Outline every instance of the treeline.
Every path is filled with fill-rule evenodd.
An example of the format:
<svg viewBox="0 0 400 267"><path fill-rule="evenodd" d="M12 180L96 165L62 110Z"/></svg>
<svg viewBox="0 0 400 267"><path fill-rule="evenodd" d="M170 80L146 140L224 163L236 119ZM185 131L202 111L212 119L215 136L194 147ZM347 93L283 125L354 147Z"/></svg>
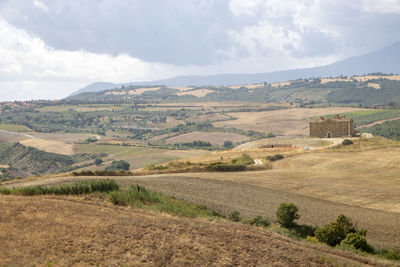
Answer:
<svg viewBox="0 0 400 267"><path fill-rule="evenodd" d="M387 106L400 106L400 81L396 81L384 79L379 79L377 80L370 80L369 83L377 83L380 85L380 89L369 87L366 84L362 86L352 86L349 88L345 88L338 90L334 90L328 94L327 99L329 102L338 103L353 103L360 104L364 106L382 105Z"/></svg>
<svg viewBox="0 0 400 267"><path fill-rule="evenodd" d="M364 128L360 131L371 133L376 136L381 136L392 139L400 141L400 119L398 120L388 121L381 124L378 124L370 127Z"/></svg>

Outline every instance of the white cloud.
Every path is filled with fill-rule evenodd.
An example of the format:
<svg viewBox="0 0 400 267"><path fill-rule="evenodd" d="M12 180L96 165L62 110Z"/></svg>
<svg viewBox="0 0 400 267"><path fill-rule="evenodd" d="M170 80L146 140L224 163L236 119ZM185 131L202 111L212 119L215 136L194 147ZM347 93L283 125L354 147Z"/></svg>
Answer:
<svg viewBox="0 0 400 267"><path fill-rule="evenodd" d="M244 15L251 16L255 16L257 11L258 6L262 3L262 0L250 0L246 1L238 0L231 0L229 4L229 8L234 15L237 16Z"/></svg>
<svg viewBox="0 0 400 267"><path fill-rule="evenodd" d="M47 12L49 9L45 4L37 0L34 0L33 2L33 6L45 12Z"/></svg>
<svg viewBox="0 0 400 267"><path fill-rule="evenodd" d="M378 0L380 1L372 0L364 0L362 5L360 5L364 11L371 13L375 13L394 14L400 14L400 1L398 0Z"/></svg>

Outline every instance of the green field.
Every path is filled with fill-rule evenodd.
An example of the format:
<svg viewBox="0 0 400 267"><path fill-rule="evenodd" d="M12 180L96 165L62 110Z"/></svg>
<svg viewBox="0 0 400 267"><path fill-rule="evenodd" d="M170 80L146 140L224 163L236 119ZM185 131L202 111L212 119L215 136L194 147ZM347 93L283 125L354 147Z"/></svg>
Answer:
<svg viewBox="0 0 400 267"><path fill-rule="evenodd" d="M400 109L372 109L370 110L363 110L351 112L343 113L340 114L341 116L345 116L353 119L356 127L358 126L365 125L378 121L395 118L400 118ZM332 118L337 115L335 114L331 114L329 115L322 116L325 118ZM317 119L320 117L315 117L312 119Z"/></svg>
<svg viewBox="0 0 400 267"><path fill-rule="evenodd" d="M30 132L33 131L29 128L23 125L11 124L0 124L0 130L10 131L15 132Z"/></svg>
<svg viewBox="0 0 400 267"><path fill-rule="evenodd" d="M398 120L388 121L381 124L374 125L370 127L368 127L361 129L362 132L371 133L376 136L381 136L399 141L400 141L400 119Z"/></svg>

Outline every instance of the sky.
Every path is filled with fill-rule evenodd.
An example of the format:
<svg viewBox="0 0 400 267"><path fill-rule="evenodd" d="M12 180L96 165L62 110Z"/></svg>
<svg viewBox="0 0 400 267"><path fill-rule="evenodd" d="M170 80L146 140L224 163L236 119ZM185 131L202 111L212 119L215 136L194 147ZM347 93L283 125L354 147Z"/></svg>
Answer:
<svg viewBox="0 0 400 267"><path fill-rule="evenodd" d="M400 40L400 0L194 0L0 0L0 101L40 99L60 99L92 82L103 81L121 83L162 79L182 75L213 75L223 73L259 73L324 65L353 56L364 54L391 44Z"/></svg>

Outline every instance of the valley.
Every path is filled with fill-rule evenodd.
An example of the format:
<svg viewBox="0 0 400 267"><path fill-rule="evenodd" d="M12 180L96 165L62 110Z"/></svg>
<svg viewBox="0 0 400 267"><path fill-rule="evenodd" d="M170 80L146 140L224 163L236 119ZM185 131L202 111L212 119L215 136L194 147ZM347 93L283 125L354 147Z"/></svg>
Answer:
<svg viewBox="0 0 400 267"><path fill-rule="evenodd" d="M23 261L48 262L65 265L69 262L87 264L108 263L115 266L128 262L157 264L163 261L174 265L210 261L226 264L278 264L283 258L285 263L295 265L313 261L316 265L359 264L382 266L394 263L377 257L329 248L313 241L294 241L292 232L277 225L276 209L283 202L294 203L301 213L298 224L318 228L333 221L341 214L350 217L356 226L367 230L366 239L377 251L394 250L399 245L400 233L399 177L400 143L397 136L400 111L395 97L388 101L379 94L371 93L371 89L386 93L397 91L397 76L367 76L358 77L299 80L276 84L259 84L224 87L202 87L130 86L92 93L83 93L58 101L3 103L0 115L0 192L16 188L69 185L77 181L92 181L109 178L117 182L123 192L134 186L140 186L172 198L215 211L222 219L182 218L168 212L112 206L109 195L100 193L58 196L52 194L40 196L0 195L0 202L8 204L0 208L0 232L12 235L17 239L35 243L38 250L23 246L21 251L0 255L0 262L14 262L16 257L22 257ZM352 118L360 136L333 138L309 138L308 122L320 118L332 118L337 114ZM347 90L364 90L355 101L333 102L331 97ZM272 224L265 229L248 225L246 221L257 216L265 216ZM7 228L5 222L10 216L15 224L27 226L21 233ZM236 210L243 218L242 223L232 223L228 218ZM103 251L105 246L112 247L105 255L90 256L88 251ZM47 255L37 252L45 247L44 240L51 240ZM62 231L64 243L56 243L56 233ZM33 229L36 224L46 225L47 232ZM276 249L276 256L263 257L272 248ZM197 252L195 256L182 256L193 248ZM215 243L219 244L218 255L210 247ZM10 248L17 245L7 238L6 246ZM111 225L118 225L122 232L113 231ZM76 220L89 223L79 228ZM125 220L134 221L135 225L124 225ZM135 236L123 237L130 230ZM186 243L189 239L198 242L193 245ZM139 236L137 232L144 229L146 233ZM292 250L300 254L292 258ZM66 221L61 220L65 215L71 217ZM72 226L77 232L68 233ZM279 246L289 243L285 250ZM187 240L176 236L190 236ZM151 257L157 251L159 258ZM156 240L164 240L156 246ZM105 234L109 239L101 239ZM31 255L24 258L23 253Z"/></svg>

